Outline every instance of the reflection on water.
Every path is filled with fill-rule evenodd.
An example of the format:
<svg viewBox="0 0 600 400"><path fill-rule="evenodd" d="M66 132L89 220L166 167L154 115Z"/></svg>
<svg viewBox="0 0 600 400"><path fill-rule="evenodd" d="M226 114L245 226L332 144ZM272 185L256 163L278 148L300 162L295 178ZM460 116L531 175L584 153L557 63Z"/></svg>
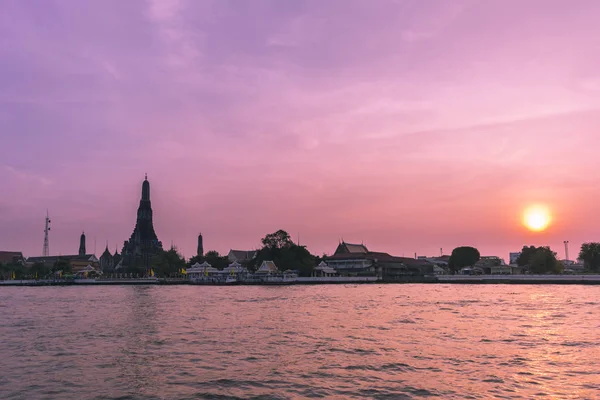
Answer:
<svg viewBox="0 0 600 400"><path fill-rule="evenodd" d="M323 397L354 398L411 398L437 396L443 398L597 398L600 389L596 359L600 353L600 287L580 286L361 285L353 286L224 287L152 286L8 288L0 289L0 371L0 398L135 399L162 399L231 397L300 398Z"/></svg>

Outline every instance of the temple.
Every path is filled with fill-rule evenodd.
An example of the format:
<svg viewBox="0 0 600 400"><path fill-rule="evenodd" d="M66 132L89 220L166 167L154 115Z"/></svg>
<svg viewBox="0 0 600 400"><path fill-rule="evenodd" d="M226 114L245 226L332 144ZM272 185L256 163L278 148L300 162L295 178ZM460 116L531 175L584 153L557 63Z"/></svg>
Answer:
<svg viewBox="0 0 600 400"><path fill-rule="evenodd" d="M142 185L142 195L137 213L137 221L133 232L129 240L124 242L122 253L122 259L120 263L123 269L130 271L137 271L148 270L152 264L152 258L157 255L163 250L162 244L158 239L153 226L153 216L150 198L150 185L146 177Z"/></svg>

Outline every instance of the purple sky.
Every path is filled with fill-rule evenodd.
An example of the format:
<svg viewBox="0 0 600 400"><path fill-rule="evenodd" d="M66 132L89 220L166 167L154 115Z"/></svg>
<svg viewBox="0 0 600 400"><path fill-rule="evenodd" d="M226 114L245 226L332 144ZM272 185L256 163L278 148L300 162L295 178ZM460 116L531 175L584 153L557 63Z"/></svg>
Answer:
<svg viewBox="0 0 600 400"><path fill-rule="evenodd" d="M340 238L350 242L365 242L370 249L400 255L448 253L458 245L476 245L483 254L505 256L525 244L550 245L563 256L562 240L570 240L572 256L583 241L599 240L600 160L600 1L592 0L425 0L203 1L199 0L111 1L1 0L0 11L0 250L21 250L28 256L42 254L44 213L48 207L53 221L50 254L76 253L82 229L88 236L88 249L101 253L107 240L111 249L122 246L133 230L144 172L150 177L156 232L167 247L172 240L187 257L194 255L197 233L203 232L206 250L255 249L265 234L283 228L316 253L333 252ZM547 232L530 234L520 224L522 210L536 201L550 206L555 218Z"/></svg>

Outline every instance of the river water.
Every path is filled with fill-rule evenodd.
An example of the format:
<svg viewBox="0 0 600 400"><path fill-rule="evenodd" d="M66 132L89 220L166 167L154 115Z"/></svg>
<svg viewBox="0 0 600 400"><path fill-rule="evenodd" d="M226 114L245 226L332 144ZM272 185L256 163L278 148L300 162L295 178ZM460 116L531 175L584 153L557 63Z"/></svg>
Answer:
<svg viewBox="0 0 600 400"><path fill-rule="evenodd" d="M396 399L430 397L449 399L504 398L600 398L600 286L522 285L336 285L268 287L150 286L36 287L0 287L0 399L184 399L207 398L377 398Z"/></svg>

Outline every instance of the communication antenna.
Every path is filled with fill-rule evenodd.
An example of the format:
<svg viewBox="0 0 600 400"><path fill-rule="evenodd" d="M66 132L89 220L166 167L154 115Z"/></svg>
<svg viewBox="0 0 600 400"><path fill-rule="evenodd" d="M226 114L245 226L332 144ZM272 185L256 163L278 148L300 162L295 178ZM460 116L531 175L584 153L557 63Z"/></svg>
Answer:
<svg viewBox="0 0 600 400"><path fill-rule="evenodd" d="M45 218L45 227L44 234L45 232L44 239L43 251L42 255L46 257L49 256L49 237L50 225L51 221L49 217L48 211L47 209L47 214Z"/></svg>

